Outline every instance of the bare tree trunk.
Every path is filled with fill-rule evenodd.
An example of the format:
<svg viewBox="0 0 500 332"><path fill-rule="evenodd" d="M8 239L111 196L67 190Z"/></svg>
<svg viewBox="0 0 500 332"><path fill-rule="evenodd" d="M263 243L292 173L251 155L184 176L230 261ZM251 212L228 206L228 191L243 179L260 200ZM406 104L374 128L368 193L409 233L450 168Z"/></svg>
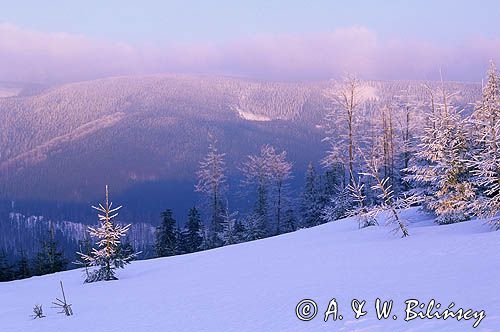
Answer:
<svg viewBox="0 0 500 332"><path fill-rule="evenodd" d="M352 106L353 94L354 94L352 91L351 96L351 102L349 106L348 115L349 145L349 175L350 183L352 182L354 178L353 167L353 158L354 160L353 153L353 111Z"/></svg>
<svg viewBox="0 0 500 332"><path fill-rule="evenodd" d="M390 183L393 187L395 189L394 184L395 186L395 176L396 172L395 168L394 147L394 128L392 112L392 108L389 108L389 125L388 130L389 130L388 134L389 134L388 138L389 144L389 154L390 152L389 161L389 171Z"/></svg>
<svg viewBox="0 0 500 332"><path fill-rule="evenodd" d="M277 235L281 234L280 233L281 215L281 192L282 182L280 181L279 180L278 185L277 210Z"/></svg>
<svg viewBox="0 0 500 332"><path fill-rule="evenodd" d="M408 168L409 164L410 155L409 151L410 145L410 136L409 132L410 122L410 111L409 107L406 107L405 130L404 128L404 142L405 146L404 155L404 168Z"/></svg>

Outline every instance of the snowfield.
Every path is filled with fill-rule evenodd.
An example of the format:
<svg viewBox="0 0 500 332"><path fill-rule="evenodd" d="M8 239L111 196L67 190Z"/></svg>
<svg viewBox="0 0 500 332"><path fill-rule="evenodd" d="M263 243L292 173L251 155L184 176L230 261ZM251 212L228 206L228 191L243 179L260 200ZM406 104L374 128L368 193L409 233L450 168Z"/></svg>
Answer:
<svg viewBox="0 0 500 332"><path fill-rule="evenodd" d="M261 121L259 122L265 121L263 122L271 121L271 118L265 115L252 113L253 112L247 112L239 108L235 108L238 113L239 117L245 120L252 121Z"/></svg>
<svg viewBox="0 0 500 332"><path fill-rule="evenodd" d="M281 236L188 255L135 262L118 273L119 281L84 284L82 271L76 270L0 284L0 332L28 331L115 332L154 332L169 331L173 332L314 331L413 331L500 331L500 232L493 232L479 220L438 227L426 216L413 209L403 213L410 222L410 237L403 239L389 231L394 227L382 226L358 230L356 221L351 218ZM406 299L417 299L426 303L434 299L445 308L453 301L457 308L485 310L486 316L476 329L471 328L475 320L458 320L416 319L404 322ZM310 321L300 321L295 314L296 303L307 298L317 302L318 315ZM67 297L76 315L67 317L51 308L51 301L60 296L59 280L64 282ZM375 311L375 298L394 301L394 307L389 320L378 320ZM342 320L323 322L323 316L332 297L337 300ZM351 299L366 300L364 317L355 320L351 305ZM34 304L42 304L47 318L33 320L30 316Z"/></svg>

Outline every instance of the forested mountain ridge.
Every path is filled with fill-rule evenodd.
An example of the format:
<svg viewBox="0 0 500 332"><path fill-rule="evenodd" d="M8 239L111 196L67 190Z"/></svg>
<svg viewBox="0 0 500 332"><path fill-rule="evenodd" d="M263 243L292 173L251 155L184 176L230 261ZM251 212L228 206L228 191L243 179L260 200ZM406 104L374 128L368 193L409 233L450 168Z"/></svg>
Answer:
<svg viewBox="0 0 500 332"><path fill-rule="evenodd" d="M262 144L268 143L287 150L298 174L303 174L307 162L320 160L324 154L322 122L332 103L324 95L332 83L328 81L297 83L257 81L225 77L170 75L154 75L139 77L116 77L68 84L50 88L34 95L0 98L0 195L1 199L87 202L98 197L103 183L109 183L115 192L131 192L135 187L158 183L173 187L182 184L186 191L191 190L199 160L206 151L208 132L217 137L228 159L229 171L236 175L239 163L245 155L256 152ZM417 99L423 100L427 98L423 82L383 81L366 82L366 101L380 101L393 96L404 90L412 90ZM457 97L465 108L480 97L480 84L446 83L448 89L460 91ZM167 202L178 190L173 190L161 198Z"/></svg>

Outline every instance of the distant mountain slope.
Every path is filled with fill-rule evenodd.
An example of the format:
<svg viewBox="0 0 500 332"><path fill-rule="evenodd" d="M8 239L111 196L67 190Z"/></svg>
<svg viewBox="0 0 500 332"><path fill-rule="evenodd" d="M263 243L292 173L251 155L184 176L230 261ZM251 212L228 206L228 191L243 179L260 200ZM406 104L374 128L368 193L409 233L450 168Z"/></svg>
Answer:
<svg viewBox="0 0 500 332"><path fill-rule="evenodd" d="M28 216L18 213L10 213L8 218L0 221L0 252L4 253L12 260L19 259L21 253L27 257L34 258L36 254L42 250L42 243L50 238L52 232L60 248L63 252L69 262L73 262L76 257L76 252L81 244L80 242L88 238L88 226L78 222L68 221L56 221L45 218L42 216ZM133 226L127 236L127 242L131 243L136 250L142 252L140 257L153 257L154 233L155 229L151 224L136 222Z"/></svg>
<svg viewBox="0 0 500 332"><path fill-rule="evenodd" d="M321 141L323 133L319 127L330 105L323 95L330 82L287 83L256 81L224 77L172 75L155 75L142 77L119 77L69 84L44 90L35 95L0 98L0 199L89 202L100 196L103 184L110 184L114 192L123 194L124 200L132 201L131 197L141 188L143 201L162 199L162 204L179 203L179 193L191 192L197 163L206 151L208 133L212 132L220 140L221 148L227 155L229 168L233 175L238 175L237 167L244 156L257 151L262 144L269 143L288 151L299 179L308 161L318 161L325 151ZM409 87L421 98L426 98L421 82L367 82L367 97L377 101L396 94ZM464 105L474 102L479 94L479 84L447 83L451 90L462 90L460 97ZM189 195L184 205L193 204L194 198Z"/></svg>
<svg viewBox="0 0 500 332"><path fill-rule="evenodd" d="M480 221L476 220L444 226L433 225L427 217L410 210L404 214L410 221L410 238L399 238L390 232L391 227L375 226L359 230L355 220L348 219L280 236L187 255L136 262L118 273L120 280L83 285L83 271L76 270L0 284L0 323L4 331L15 332L81 331L134 332L169 331L184 332L249 331L335 331L404 332L414 331L427 332L496 331L500 325L500 302L497 295L500 288L500 254L497 249L500 238L500 232L493 232ZM460 308L486 311L486 316L476 329L471 328L476 320L436 319L415 319L405 323L405 302L409 299L416 299L427 304L432 298L441 304L440 312L454 302L454 311ZM303 299L313 299L317 304L317 316L310 322L300 321L295 315L295 307ZM66 296L76 314L67 318L51 308L51 302L60 295L59 281L64 283ZM378 320L375 311L376 298L394 303L390 318ZM324 314L332 297L336 299L342 320L323 322ZM356 320L350 304L352 299L365 300L367 315ZM29 317L34 304L42 304L46 318L34 320Z"/></svg>

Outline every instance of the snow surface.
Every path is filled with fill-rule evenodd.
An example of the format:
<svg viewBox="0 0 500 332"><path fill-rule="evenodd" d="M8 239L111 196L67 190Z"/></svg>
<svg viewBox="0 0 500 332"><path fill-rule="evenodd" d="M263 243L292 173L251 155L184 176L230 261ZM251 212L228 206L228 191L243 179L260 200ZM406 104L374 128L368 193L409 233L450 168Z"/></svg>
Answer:
<svg viewBox="0 0 500 332"><path fill-rule="evenodd" d="M358 230L355 220L347 219L281 236L188 255L136 262L119 272L120 281L83 284L82 272L76 270L0 284L0 331L10 332L47 331L95 332L153 331L191 332L210 331L218 332L267 331L451 331L500 331L500 232L492 232L488 226L477 220L446 226L437 226L427 217L413 209L404 213L410 221L410 237L404 239L390 232L391 227L380 226ZM404 321L404 300L412 298L426 302L435 299L446 307L452 301L459 307L485 310L486 316L477 329L472 328L473 320L422 320ZM294 307L304 298L315 299L320 313L310 322L297 320ZM59 280L64 282L67 297L75 313L71 318L57 313L50 303L55 297L60 297ZM377 298L395 300L393 312L398 320L377 320L373 302ZM343 320L323 322L323 315L328 303L333 297L338 301ZM367 301L367 315L355 321L349 302L354 298ZM29 317L34 304L42 304L47 318L34 320Z"/></svg>

